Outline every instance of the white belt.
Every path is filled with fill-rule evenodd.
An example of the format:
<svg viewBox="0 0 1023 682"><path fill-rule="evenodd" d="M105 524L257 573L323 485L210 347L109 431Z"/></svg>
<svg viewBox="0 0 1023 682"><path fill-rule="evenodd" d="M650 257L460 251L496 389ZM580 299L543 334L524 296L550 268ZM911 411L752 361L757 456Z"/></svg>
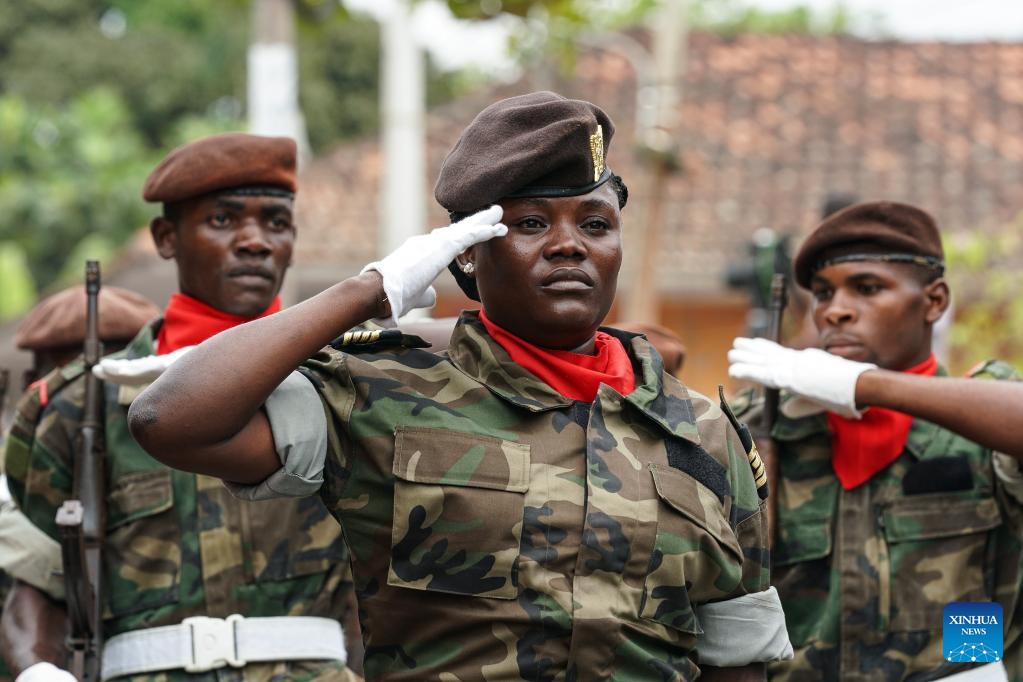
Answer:
<svg viewBox="0 0 1023 682"><path fill-rule="evenodd" d="M181 668L187 672L202 672L226 666L241 667L251 662L323 659L347 661L342 626L335 620L316 617L262 617L248 618L235 614L223 619L202 616L187 618L180 624L127 632L110 638L103 648L101 679Z"/></svg>
<svg viewBox="0 0 1023 682"><path fill-rule="evenodd" d="M979 666L965 671L941 678L940 682L1008 682L1007 672L1003 663L1001 661Z"/></svg>

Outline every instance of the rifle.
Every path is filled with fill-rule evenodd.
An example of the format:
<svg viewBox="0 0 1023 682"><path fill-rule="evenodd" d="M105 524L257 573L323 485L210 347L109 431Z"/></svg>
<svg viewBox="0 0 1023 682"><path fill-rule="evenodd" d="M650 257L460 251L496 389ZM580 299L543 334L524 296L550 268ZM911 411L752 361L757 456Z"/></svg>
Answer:
<svg viewBox="0 0 1023 682"><path fill-rule="evenodd" d="M85 402L83 416L76 434L72 498L64 502L57 512L56 521L59 528L70 633L67 641L71 654L70 669L77 679L87 682L98 682L102 649L102 628L103 602L101 554L105 531L104 456L102 414L102 382L91 372L101 356L98 319L98 301L100 286L100 270L98 261L86 261L87 324L84 350Z"/></svg>
<svg viewBox="0 0 1023 682"><path fill-rule="evenodd" d="M775 388L764 388L763 414L758 435L759 447L767 472L768 487L776 493L768 498L768 514L769 542L773 545L775 534L776 504L778 469L777 445L770 436L778 415L780 392ZM782 319L787 302L787 276L783 273L776 273L772 276L770 298L768 309L769 313L767 329L767 338L777 343L781 342Z"/></svg>

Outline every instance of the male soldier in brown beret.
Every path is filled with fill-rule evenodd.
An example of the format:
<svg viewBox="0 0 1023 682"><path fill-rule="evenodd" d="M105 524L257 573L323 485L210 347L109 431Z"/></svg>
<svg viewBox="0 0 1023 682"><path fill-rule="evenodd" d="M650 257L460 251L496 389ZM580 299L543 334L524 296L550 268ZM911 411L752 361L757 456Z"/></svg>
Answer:
<svg viewBox="0 0 1023 682"><path fill-rule="evenodd" d="M14 338L15 347L32 352L33 364L23 382L26 387L55 368L66 364L81 354L86 332L86 294L84 285L76 285L45 298L28 313L19 325ZM143 295L116 286L105 286L100 289L98 306L101 311L98 332L105 353L113 353L125 347L144 325L160 315L159 307Z"/></svg>
<svg viewBox="0 0 1023 682"><path fill-rule="evenodd" d="M127 408L144 385L194 345L221 331L276 312L284 275L291 262L294 241L295 143L290 139L231 133L203 138L172 151L149 176L142 196L164 206L149 226L159 255L176 262L179 286L162 317L145 326L122 353L102 361L95 369L104 382L106 518L102 678L183 680L351 679L340 621L345 617L352 589L347 554L336 523L319 500L303 500L272 504L240 502L231 496L217 479L174 471L152 460L133 440L126 429ZM49 373L22 401L5 452L13 496L27 518L52 538L58 536L53 517L62 501L71 495L75 433L83 402L83 378L80 370ZM64 606L26 584L17 583L0 627L4 655L22 681L69 679L63 628L52 628L53 614ZM49 401L44 406L40 398L44 388ZM100 308L101 320L111 312Z"/></svg>
<svg viewBox="0 0 1023 682"><path fill-rule="evenodd" d="M895 681L913 679L1022 680L1020 591L1023 574L1023 481L1018 460L1023 459L1023 384L1014 368L992 359L977 366L967 378L950 378L931 353L932 328L950 302L940 234L932 217L919 208L890 201L855 204L825 219L805 241L794 261L795 280L811 292L820 349L790 350L763 339L737 339L729 356L732 375L786 391L772 436L778 448L779 478L773 569L796 657L771 667L775 679ZM950 602L993 602L1004 610L997 629L1005 634L1003 650L987 651L969 636L943 641L943 609Z"/></svg>

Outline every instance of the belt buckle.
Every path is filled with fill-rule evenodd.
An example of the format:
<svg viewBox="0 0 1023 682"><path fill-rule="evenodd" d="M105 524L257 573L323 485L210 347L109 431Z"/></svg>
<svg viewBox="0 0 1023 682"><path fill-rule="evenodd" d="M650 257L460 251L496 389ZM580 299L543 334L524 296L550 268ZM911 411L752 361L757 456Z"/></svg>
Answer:
<svg viewBox="0 0 1023 682"><path fill-rule="evenodd" d="M214 618L203 616L190 617L183 620L182 624L188 627L191 641L191 663L185 665L184 670L189 673L204 672L229 665L233 667L243 667L247 662L237 657L236 633L235 625L244 618L239 614L233 614L225 618Z"/></svg>

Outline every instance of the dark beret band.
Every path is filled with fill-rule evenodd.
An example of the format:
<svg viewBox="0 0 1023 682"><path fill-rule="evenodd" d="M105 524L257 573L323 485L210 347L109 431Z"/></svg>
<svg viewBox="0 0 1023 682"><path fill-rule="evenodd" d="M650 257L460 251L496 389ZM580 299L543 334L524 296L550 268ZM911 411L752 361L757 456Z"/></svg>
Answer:
<svg viewBox="0 0 1023 682"><path fill-rule="evenodd" d="M533 198L537 197L548 198L556 198L577 196L591 192L610 180L612 174L609 168L605 168L599 178L593 183L576 187L527 186L509 193L501 198Z"/></svg>
<svg viewBox="0 0 1023 682"><path fill-rule="evenodd" d="M865 261L880 262L903 263L916 265L933 269L943 274L945 265L942 259L911 254L879 254L855 253L834 257L819 261L814 267L815 271L837 264L849 262L861 262Z"/></svg>
<svg viewBox="0 0 1023 682"><path fill-rule="evenodd" d="M913 263L944 272L944 255L940 233L934 220L926 211L911 205L894 202L876 201L855 204L828 216L805 240L792 262L796 283L808 289L814 273L827 265L843 262L871 260L871 261Z"/></svg>

